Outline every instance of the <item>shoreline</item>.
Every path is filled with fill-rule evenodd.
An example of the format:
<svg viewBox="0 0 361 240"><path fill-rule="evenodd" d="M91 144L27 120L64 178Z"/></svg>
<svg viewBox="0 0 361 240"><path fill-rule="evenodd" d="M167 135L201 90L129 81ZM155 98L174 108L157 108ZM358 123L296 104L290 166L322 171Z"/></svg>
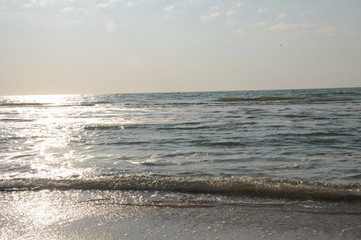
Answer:
<svg viewBox="0 0 361 240"><path fill-rule="evenodd" d="M148 203L146 198L153 193L145 192L103 191L83 191L79 190L65 191L23 191L1 192L0 213L0 239L123 239L233 239L361 239L361 202L281 201L246 202L242 204L210 204L205 200L197 204L186 201L188 195L176 192L178 199L184 200L167 203L157 202ZM162 197L167 198L167 193L163 193ZM233 201L232 197L228 197L229 201Z"/></svg>

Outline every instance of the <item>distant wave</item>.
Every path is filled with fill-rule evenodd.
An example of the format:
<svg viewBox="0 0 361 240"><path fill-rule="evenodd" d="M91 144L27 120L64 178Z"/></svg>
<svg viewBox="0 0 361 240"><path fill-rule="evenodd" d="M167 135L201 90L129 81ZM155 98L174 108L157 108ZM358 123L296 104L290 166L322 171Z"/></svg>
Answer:
<svg viewBox="0 0 361 240"><path fill-rule="evenodd" d="M18 102L20 103L14 102L2 102L4 103L0 103L0 107L28 107L43 106L48 104L45 103L34 103Z"/></svg>
<svg viewBox="0 0 361 240"><path fill-rule="evenodd" d="M97 103L85 102L71 102L59 104L55 103L42 103L34 102L36 103L20 102L2 102L4 103L0 103L0 107L9 107L13 108L22 107L57 107L55 108L64 107L68 107L79 106L86 107L95 106L96 104Z"/></svg>
<svg viewBox="0 0 361 240"><path fill-rule="evenodd" d="M168 177L124 176L106 176L94 179L84 179L76 178L55 180L53 179L18 179L0 180L0 191L28 191L49 189L50 190L137 190L160 191L195 193L202 193L258 197L266 197L288 199L296 199L303 200L310 199L332 201L361 200L361 184L339 185L313 182L290 180L276 180L261 178L174 178Z"/></svg>
<svg viewBox="0 0 361 240"><path fill-rule="evenodd" d="M265 96L263 97L259 97L245 98L231 97L227 97L218 99L218 101L225 102L230 102L247 101L279 101L292 100L292 98L280 97L269 97Z"/></svg>
<svg viewBox="0 0 361 240"><path fill-rule="evenodd" d="M88 125L90 126L86 126L85 125L84 130L119 130L124 129L124 126L122 125Z"/></svg>
<svg viewBox="0 0 361 240"><path fill-rule="evenodd" d="M353 136L353 134L352 133L338 132L311 132L307 133L286 133L276 134L272 136L295 137L330 137L347 136Z"/></svg>
<svg viewBox="0 0 361 240"><path fill-rule="evenodd" d="M164 124L153 123L145 124L126 124L122 125L116 124L95 124L84 126L84 130L114 130L133 129L138 128L140 129L145 128L149 128L151 127L157 130L188 130L203 129L207 129L212 127L210 126L202 125L198 125L202 123L196 122L180 122L182 123Z"/></svg>
<svg viewBox="0 0 361 240"><path fill-rule="evenodd" d="M222 102L281 102L302 103L308 103L327 102L340 102L349 101L353 99L347 98L302 98L282 97L266 96L262 96L260 97L243 98L233 97L226 97L218 99L217 101Z"/></svg>
<svg viewBox="0 0 361 240"><path fill-rule="evenodd" d="M0 122L32 122L36 120L34 119L22 119L4 118L5 119L0 119Z"/></svg>
<svg viewBox="0 0 361 240"><path fill-rule="evenodd" d="M193 100L189 102L141 102L143 103L135 102L128 102L124 101L114 102L109 101L79 102L68 102L59 104L55 103L24 102L0 102L0 107L70 107L75 106L90 107L99 105L114 104L118 103L125 107L141 108L148 107L164 107L168 106L177 107L182 107L196 105L209 105L222 103L243 102L259 102L263 103L268 102L281 102L302 104L313 103L340 102L344 102L354 100L351 98L342 97L328 98L302 98L290 97L268 96L263 96L259 97L224 97L214 100L197 101Z"/></svg>

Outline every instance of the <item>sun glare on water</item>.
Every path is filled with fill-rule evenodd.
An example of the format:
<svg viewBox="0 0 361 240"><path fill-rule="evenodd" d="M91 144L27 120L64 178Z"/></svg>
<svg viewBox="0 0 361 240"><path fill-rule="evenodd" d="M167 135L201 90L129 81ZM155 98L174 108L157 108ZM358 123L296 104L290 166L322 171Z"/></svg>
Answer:
<svg viewBox="0 0 361 240"><path fill-rule="evenodd" d="M17 123L13 127L18 129L15 133L22 139L26 139L19 147L26 152L27 158L19 158L25 166L30 164L32 169L31 173L32 177L43 178L59 178L72 176L81 174L79 169L74 166L75 162L81 160L69 146L71 142L77 135L76 133L82 129L83 123L75 121L73 117L77 113L76 108L83 100L81 96L77 95L31 95L27 96L16 96L8 98L10 103L21 106L16 109L18 116L25 122Z"/></svg>
<svg viewBox="0 0 361 240"><path fill-rule="evenodd" d="M22 96L11 96L8 98L15 102L33 103L44 104L55 104L53 105L59 104L63 104L67 102L76 95L26 95Z"/></svg>

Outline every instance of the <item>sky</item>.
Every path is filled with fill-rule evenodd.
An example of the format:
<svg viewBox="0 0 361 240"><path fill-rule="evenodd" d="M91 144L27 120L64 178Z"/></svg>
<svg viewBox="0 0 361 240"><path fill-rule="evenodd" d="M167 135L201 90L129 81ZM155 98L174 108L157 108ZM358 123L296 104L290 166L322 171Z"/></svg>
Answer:
<svg viewBox="0 0 361 240"><path fill-rule="evenodd" d="M361 0L189 0L14 0L0 0L0 95L97 93L161 92L208 91L315 88L361 87Z"/></svg>

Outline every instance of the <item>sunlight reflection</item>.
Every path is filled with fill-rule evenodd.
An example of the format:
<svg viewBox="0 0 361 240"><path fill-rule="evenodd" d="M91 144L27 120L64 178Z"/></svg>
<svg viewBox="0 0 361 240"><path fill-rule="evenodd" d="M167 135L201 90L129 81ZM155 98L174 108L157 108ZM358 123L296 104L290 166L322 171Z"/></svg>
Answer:
<svg viewBox="0 0 361 240"><path fill-rule="evenodd" d="M31 234L31 232L49 228L53 228L65 221L71 220L72 216L75 215L82 216L84 210L74 207L74 202L76 202L77 194L74 195L75 199L66 198L68 193L64 193L56 191L40 191L38 192L23 192L7 195L8 199L5 200L12 206L8 206L13 210L9 212L5 209L5 214L15 222L18 228L22 228L25 233ZM19 231L19 229L13 229L13 232ZM11 229L11 225L7 227ZM37 235L37 231L33 234Z"/></svg>
<svg viewBox="0 0 361 240"><path fill-rule="evenodd" d="M56 104L60 104L68 102L70 99L75 97L78 95L26 95L24 96L9 96L8 99L13 102L18 102L35 103L39 103Z"/></svg>
<svg viewBox="0 0 361 240"><path fill-rule="evenodd" d="M105 133L97 129L112 129L125 130L128 125L153 121L149 116L150 109L129 108L121 104L108 104L113 101L103 96L88 95L33 95L31 96L15 96L6 98L6 102L3 109L11 113L7 117L15 121L8 121L3 131L8 134L11 141L11 148L6 159L7 163L12 166L17 166L10 172L2 173L2 176L9 177L32 178L67 178L75 176L89 176L95 173L94 165L99 164L94 159L99 158L107 160L115 158L113 153L108 156L102 156L93 145L95 135ZM101 136L100 143L106 143L111 136Z"/></svg>
<svg viewBox="0 0 361 240"><path fill-rule="evenodd" d="M51 178L67 177L81 174L84 170L77 169L74 165L76 161L80 159L76 156L75 152L70 146L72 140L82 128L82 122L76 122L74 116L76 110L75 106L82 102L82 97L74 95L34 95L30 96L13 97L10 101L31 104L35 103L40 105L33 106L30 108L26 107L22 108L18 108L18 113L22 119L31 119L33 120L23 125L17 125L18 129L17 136L27 140L22 143L23 151L26 149L28 155L34 156L30 163L24 159L24 165L29 165L32 170L29 174L34 177ZM24 177L23 173L21 176Z"/></svg>

